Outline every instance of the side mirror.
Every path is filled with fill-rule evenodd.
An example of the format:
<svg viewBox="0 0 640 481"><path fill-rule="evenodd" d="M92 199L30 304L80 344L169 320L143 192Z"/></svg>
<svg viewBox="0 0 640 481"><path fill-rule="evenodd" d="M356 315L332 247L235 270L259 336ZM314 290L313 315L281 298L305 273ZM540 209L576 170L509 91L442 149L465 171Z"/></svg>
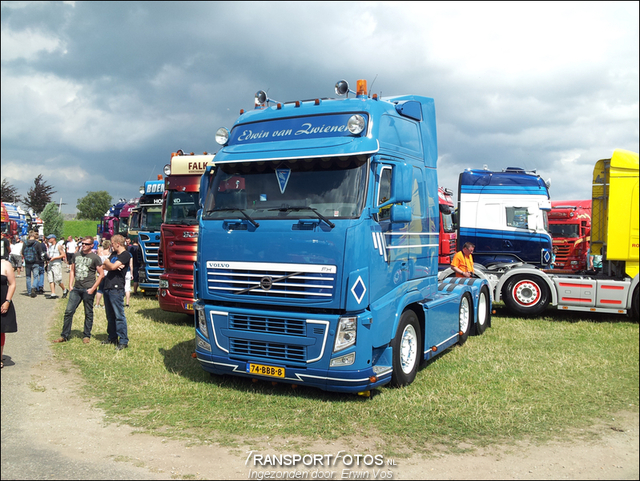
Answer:
<svg viewBox="0 0 640 481"><path fill-rule="evenodd" d="M403 163L394 166L392 193L393 200L397 203L404 203L411 202L412 198L412 166Z"/></svg>
<svg viewBox="0 0 640 481"><path fill-rule="evenodd" d="M401 205L395 204L391 206L390 213L390 221L393 223L404 223L411 222L412 218L412 213L410 205Z"/></svg>

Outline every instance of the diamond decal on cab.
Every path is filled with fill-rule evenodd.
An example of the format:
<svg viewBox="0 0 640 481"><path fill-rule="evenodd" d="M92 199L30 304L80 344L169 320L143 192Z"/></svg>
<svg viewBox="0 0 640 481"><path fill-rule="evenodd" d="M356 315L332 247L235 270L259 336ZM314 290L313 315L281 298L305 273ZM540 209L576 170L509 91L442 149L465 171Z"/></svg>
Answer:
<svg viewBox="0 0 640 481"><path fill-rule="evenodd" d="M359 305L363 299L367 289L364 282L360 276L358 278L352 287L351 292Z"/></svg>

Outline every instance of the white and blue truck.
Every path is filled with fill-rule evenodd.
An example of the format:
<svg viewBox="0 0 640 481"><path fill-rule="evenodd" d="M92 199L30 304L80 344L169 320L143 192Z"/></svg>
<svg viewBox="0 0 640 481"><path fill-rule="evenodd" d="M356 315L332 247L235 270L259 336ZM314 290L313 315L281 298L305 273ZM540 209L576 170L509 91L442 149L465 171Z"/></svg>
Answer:
<svg viewBox="0 0 640 481"><path fill-rule="evenodd" d="M471 333L482 334L492 321L489 285L484 279L438 279L439 214L435 109L433 98L410 95L385 98L367 94L365 81L358 81L357 92L350 91L346 81L336 83L336 93L347 98L310 100L282 103L269 100L263 91L256 93L256 109L240 115L231 131L220 129L215 138L223 146L216 155L216 170L209 167L201 179L198 246L194 274L196 356L204 370L216 375L231 375L368 395L372 389L387 384L402 386L413 382L421 362L437 356L455 344L463 344Z"/></svg>
<svg viewBox="0 0 640 481"><path fill-rule="evenodd" d="M459 222L458 247L469 241L475 245L474 261L486 267L502 263L525 263L540 267L548 267L552 260L552 238L549 232L548 213L551 209L549 182L545 182L535 171L528 172L521 168L511 167L501 171L493 171L486 169L468 169L460 174L458 189L458 210Z"/></svg>

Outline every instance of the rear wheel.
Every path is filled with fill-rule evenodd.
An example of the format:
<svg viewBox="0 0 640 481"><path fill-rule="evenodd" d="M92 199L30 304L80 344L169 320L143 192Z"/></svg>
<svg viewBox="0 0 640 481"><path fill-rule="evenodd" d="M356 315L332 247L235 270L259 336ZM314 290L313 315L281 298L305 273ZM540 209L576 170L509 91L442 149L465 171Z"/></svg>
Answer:
<svg viewBox="0 0 640 481"><path fill-rule="evenodd" d="M482 335L488 326L490 322L491 318L491 300L488 287L484 285L481 289L478 302L478 308L476 328L476 335Z"/></svg>
<svg viewBox="0 0 640 481"><path fill-rule="evenodd" d="M523 275L518 275L509 279L503 292L503 296L505 304L512 312L525 316L534 316L540 314L549 305L549 290L543 279L537 276Z"/></svg>
<svg viewBox="0 0 640 481"><path fill-rule="evenodd" d="M461 297L459 308L459 336L458 345L463 345L466 341L469 335L473 321L473 307L471 295L467 292Z"/></svg>
<svg viewBox="0 0 640 481"><path fill-rule="evenodd" d="M420 324L414 311L410 310L406 310L402 315L400 321L394 340L392 341L393 357L393 370L391 384L398 387L410 384L415 378L420 363L421 355L421 333Z"/></svg>

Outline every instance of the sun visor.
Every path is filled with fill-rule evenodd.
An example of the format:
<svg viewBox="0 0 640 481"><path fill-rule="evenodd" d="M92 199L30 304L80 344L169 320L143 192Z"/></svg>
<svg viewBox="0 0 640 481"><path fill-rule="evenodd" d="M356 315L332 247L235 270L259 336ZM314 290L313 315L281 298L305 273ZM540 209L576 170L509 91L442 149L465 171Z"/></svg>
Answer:
<svg viewBox="0 0 640 481"><path fill-rule="evenodd" d="M370 154L378 152L379 148L378 140L365 137L332 137L289 141L258 142L249 144L226 146L218 152L215 158L216 164L233 162L274 160L300 158L348 156L362 154Z"/></svg>

